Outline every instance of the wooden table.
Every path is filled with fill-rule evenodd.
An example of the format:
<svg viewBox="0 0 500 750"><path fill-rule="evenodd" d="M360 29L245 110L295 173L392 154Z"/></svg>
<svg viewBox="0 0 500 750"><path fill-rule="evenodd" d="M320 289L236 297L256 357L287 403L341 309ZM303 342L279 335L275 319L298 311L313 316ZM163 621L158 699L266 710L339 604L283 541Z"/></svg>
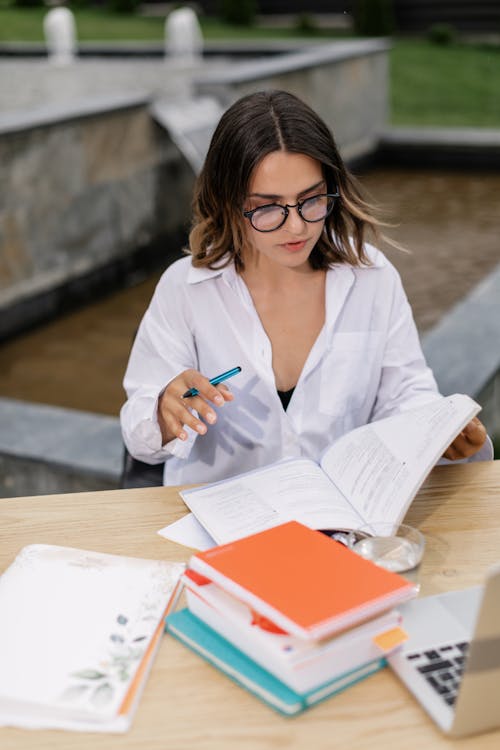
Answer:
<svg viewBox="0 0 500 750"><path fill-rule="evenodd" d="M123 736L0 728L1 750L58 750L133 748L144 750L281 750L288 747L307 750L439 749L457 745L462 750L500 748L500 731L453 742L443 736L388 668L295 718L283 718L173 639L165 635L148 680L131 730ZM186 509L174 488L154 488L6 499L0 502L0 571L4 570L23 546L32 543L51 543L126 555L187 561L190 551L157 535L157 530L183 515ZM426 535L427 547L420 575L423 593L428 594L480 583L487 567L500 559L500 461L475 464L439 467L433 471L408 512L407 521L419 527Z"/></svg>

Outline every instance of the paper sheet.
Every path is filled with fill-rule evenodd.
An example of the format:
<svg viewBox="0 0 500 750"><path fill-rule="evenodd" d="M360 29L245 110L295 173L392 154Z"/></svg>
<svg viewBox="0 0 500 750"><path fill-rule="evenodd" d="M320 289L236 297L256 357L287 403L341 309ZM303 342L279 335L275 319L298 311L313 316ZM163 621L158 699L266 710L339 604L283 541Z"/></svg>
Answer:
<svg viewBox="0 0 500 750"><path fill-rule="evenodd" d="M216 546L216 542L204 528L192 513L189 513L177 521L159 530L157 533L165 538L194 549L202 551L209 549Z"/></svg>

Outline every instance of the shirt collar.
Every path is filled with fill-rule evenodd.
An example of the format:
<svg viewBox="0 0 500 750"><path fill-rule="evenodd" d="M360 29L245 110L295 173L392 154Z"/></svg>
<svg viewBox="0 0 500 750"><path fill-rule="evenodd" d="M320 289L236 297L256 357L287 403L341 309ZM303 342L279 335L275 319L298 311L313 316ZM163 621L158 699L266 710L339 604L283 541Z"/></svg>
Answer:
<svg viewBox="0 0 500 750"><path fill-rule="evenodd" d="M381 268L387 266L388 261L387 260L381 251L380 251L374 246L368 243L365 243L364 246L365 253L371 264L370 266L362 266L362 268Z"/></svg>
<svg viewBox="0 0 500 750"><path fill-rule="evenodd" d="M195 284L221 276L230 286L234 285L237 275L233 259L226 266L213 269L206 267L195 267L191 265L189 269L187 280L188 284ZM384 255L375 247L369 243L365 243L365 252L370 262L371 266L362 266L361 268L381 268L387 265L387 261ZM359 268L361 267L354 267L349 264L337 264L332 267L338 273L341 268L344 271L350 276L354 268ZM225 261L226 256L221 261Z"/></svg>
<svg viewBox="0 0 500 750"><path fill-rule="evenodd" d="M230 263L223 267L213 269L208 267L198 267L190 266L187 278L187 284L194 284L215 278L220 276L229 283L235 279L236 271L233 260Z"/></svg>

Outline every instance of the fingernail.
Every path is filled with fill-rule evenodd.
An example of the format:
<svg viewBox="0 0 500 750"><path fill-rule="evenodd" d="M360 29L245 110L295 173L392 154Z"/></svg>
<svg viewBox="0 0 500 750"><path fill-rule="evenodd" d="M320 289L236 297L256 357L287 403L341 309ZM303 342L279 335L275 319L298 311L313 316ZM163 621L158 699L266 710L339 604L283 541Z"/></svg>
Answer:
<svg viewBox="0 0 500 750"><path fill-rule="evenodd" d="M220 406L224 404L224 398L221 396L219 395L214 398L214 402L218 405Z"/></svg>
<svg viewBox="0 0 500 750"><path fill-rule="evenodd" d="M185 441L187 438L187 434L185 432L181 432L179 435L179 439L183 441Z"/></svg>
<svg viewBox="0 0 500 750"><path fill-rule="evenodd" d="M205 425L200 424L196 428L199 434L205 434L207 429Z"/></svg>
<svg viewBox="0 0 500 750"><path fill-rule="evenodd" d="M206 419L209 423L213 424L216 420L216 415L213 413L209 413L206 415Z"/></svg>

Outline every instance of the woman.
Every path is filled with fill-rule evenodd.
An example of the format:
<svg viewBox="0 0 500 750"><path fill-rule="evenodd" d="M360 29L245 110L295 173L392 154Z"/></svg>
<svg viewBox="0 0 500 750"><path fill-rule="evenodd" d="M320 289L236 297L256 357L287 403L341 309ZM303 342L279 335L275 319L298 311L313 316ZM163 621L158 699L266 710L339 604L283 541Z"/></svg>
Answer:
<svg viewBox="0 0 500 750"><path fill-rule="evenodd" d="M356 427L439 397L435 381L423 357L412 315L397 272L382 253L366 242L367 232L376 237L379 226L343 163L329 129L313 110L293 95L283 91L263 91L243 97L227 110L216 128L194 195L194 222L190 237L190 256L171 265L161 278L134 342L124 382L128 397L121 414L123 437L132 456L150 463L165 462L164 483L173 485L217 480L282 459L306 455L316 460L337 437ZM483 425L475 418L445 453L446 458L492 457ZM229 384L211 385L208 378L239 365L243 369ZM192 387L200 394L189 398L182 397Z"/></svg>

